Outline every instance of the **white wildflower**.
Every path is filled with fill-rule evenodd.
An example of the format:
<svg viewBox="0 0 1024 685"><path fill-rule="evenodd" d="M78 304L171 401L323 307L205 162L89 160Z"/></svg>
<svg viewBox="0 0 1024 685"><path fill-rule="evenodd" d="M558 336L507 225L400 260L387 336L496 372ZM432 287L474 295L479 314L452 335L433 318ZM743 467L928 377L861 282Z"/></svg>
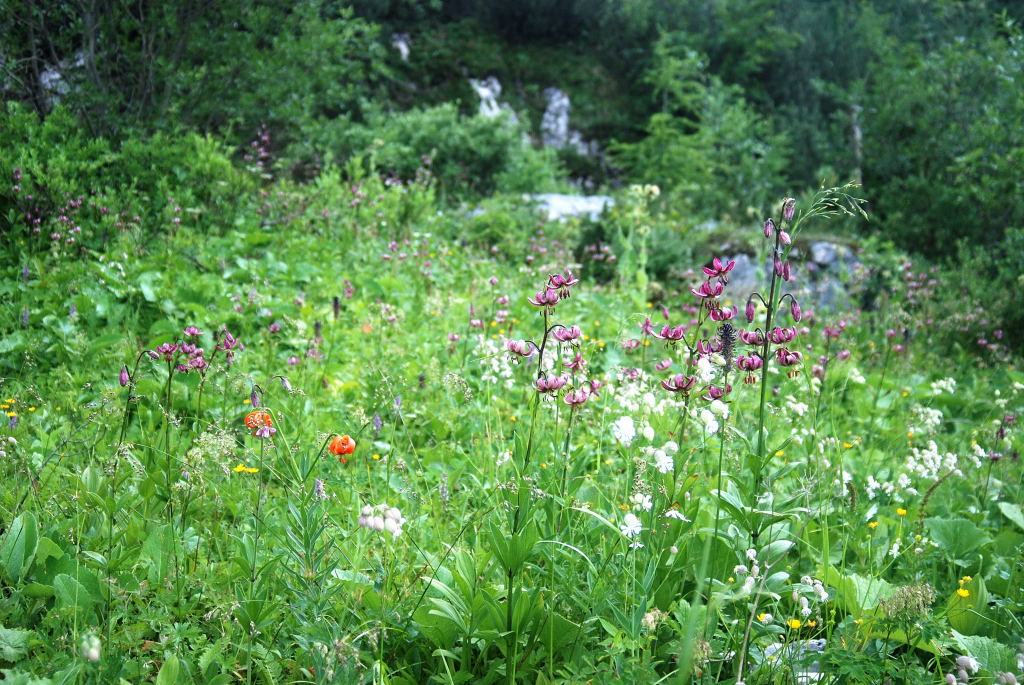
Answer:
<svg viewBox="0 0 1024 685"><path fill-rule="evenodd" d="M620 530L624 536L631 538L639 536L643 529L640 519L632 513L626 513L620 526Z"/></svg>
<svg viewBox="0 0 1024 685"><path fill-rule="evenodd" d="M633 418L628 416L622 416L612 424L611 429L613 435L616 440L625 447L629 447L636 435L636 430Z"/></svg>

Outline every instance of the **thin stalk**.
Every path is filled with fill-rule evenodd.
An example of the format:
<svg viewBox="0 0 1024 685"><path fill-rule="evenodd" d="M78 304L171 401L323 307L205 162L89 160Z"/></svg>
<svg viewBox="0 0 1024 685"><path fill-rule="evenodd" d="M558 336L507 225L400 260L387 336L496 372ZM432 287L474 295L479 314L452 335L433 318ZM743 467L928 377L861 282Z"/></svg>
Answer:
<svg viewBox="0 0 1024 685"><path fill-rule="evenodd" d="M779 254L780 238L780 232L775 231L775 244L772 254L773 265L769 296L766 304L767 310L765 319L764 338L761 350L762 365L761 376L761 389L759 403L757 437L757 462L755 466L754 491L755 494L760 491L762 482L762 471L766 461L765 451L766 443L764 428L765 424L765 410L767 395L769 361L770 333L775 313L775 302L778 285L779 277L774 266L774 261Z"/></svg>

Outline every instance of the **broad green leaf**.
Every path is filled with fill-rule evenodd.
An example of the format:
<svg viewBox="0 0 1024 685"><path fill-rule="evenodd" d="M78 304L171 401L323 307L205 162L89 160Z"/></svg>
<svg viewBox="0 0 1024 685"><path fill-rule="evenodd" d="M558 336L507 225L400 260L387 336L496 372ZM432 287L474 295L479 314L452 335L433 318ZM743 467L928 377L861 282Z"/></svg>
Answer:
<svg viewBox="0 0 1024 685"><path fill-rule="evenodd" d="M985 623L989 595L983 578L979 575L962 584L950 597L947 604L947 617L952 627L960 633L969 634L976 634Z"/></svg>
<svg viewBox="0 0 1024 685"><path fill-rule="evenodd" d="M0 564L11 581L17 582L27 573L38 545L38 523L34 513L26 512L14 519L4 538L3 544L0 548Z"/></svg>
<svg viewBox="0 0 1024 685"><path fill-rule="evenodd" d="M14 663L22 659L27 654L28 646L27 648L28 641L34 632L30 630L10 629L0 626L0 661L5 661Z"/></svg>
<svg viewBox="0 0 1024 685"><path fill-rule="evenodd" d="M847 611L855 615L859 615L873 610L877 607L880 600L885 599L892 595L894 588L885 580L873 578L866 578L857 574L842 575L835 569L830 567L825 574L825 583L836 587L839 595Z"/></svg>
<svg viewBox="0 0 1024 685"><path fill-rule="evenodd" d="M1001 513L1014 523L1022 530L1024 530L1024 511L1020 505L1008 502L999 502L997 505Z"/></svg>
<svg viewBox="0 0 1024 685"><path fill-rule="evenodd" d="M955 641L966 654L975 658L983 669L991 673L1000 672L1016 672L1016 662L1015 651L991 638L980 636L964 635L953 629L952 634Z"/></svg>
<svg viewBox="0 0 1024 685"><path fill-rule="evenodd" d="M74 607L86 613L91 612L93 605L93 600L85 586L68 574L58 574L54 580L54 587L56 598L56 605L58 609L70 607Z"/></svg>
<svg viewBox="0 0 1024 685"><path fill-rule="evenodd" d="M160 670L155 681L156 685L174 685L176 684L180 668L179 662L176 656L172 655L165 661Z"/></svg>
<svg viewBox="0 0 1024 685"><path fill-rule="evenodd" d="M972 522L966 519L952 519L930 518L926 522L930 535L951 559L964 559L973 552L990 541L989 536Z"/></svg>

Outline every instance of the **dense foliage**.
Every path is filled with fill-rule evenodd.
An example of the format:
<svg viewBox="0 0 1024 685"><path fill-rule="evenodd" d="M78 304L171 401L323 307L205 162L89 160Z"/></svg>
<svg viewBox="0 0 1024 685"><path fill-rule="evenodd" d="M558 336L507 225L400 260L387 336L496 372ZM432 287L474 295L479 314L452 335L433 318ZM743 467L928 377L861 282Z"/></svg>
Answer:
<svg viewBox="0 0 1024 685"><path fill-rule="evenodd" d="M21 0L0 13L0 479L0 683L636 683L1009 685L1024 679L1024 475L1022 467L1024 238L1020 202L1021 38L1011 5L988 0L815 2L808 0L493 2L489 0L110 3ZM562 149L539 145L550 86L569 92L577 139ZM576 182L611 194L603 210L554 221L539 206ZM469 77L497 76L503 93L483 110Z"/></svg>

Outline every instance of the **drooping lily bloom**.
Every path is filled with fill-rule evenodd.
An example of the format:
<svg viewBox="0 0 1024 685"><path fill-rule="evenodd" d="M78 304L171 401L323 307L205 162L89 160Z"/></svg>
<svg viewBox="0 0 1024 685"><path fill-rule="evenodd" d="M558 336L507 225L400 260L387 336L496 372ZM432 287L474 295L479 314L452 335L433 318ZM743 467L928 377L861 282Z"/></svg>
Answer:
<svg viewBox="0 0 1024 685"><path fill-rule="evenodd" d="M683 374L677 374L661 381L661 386L666 390L673 392L689 393L697 384L697 379L693 376L686 376Z"/></svg>
<svg viewBox="0 0 1024 685"><path fill-rule="evenodd" d="M573 360L562 364L563 366L573 372L582 371L586 364L585 360L582 357L581 353L577 350L576 354Z"/></svg>
<svg viewBox="0 0 1024 685"><path fill-rule="evenodd" d="M155 351L158 355L163 357L165 361L171 361L178 350L180 346L176 343L165 343L155 348Z"/></svg>
<svg viewBox="0 0 1024 685"><path fill-rule="evenodd" d="M344 435L335 435L330 442L328 448L331 453L336 456L344 457L351 454L355 451L356 443L348 434ZM344 459L341 463L346 463L348 459Z"/></svg>
<svg viewBox="0 0 1024 685"><path fill-rule="evenodd" d="M749 356L742 355L738 356L736 362L739 369L746 371L753 371L763 368L763 361L760 356L756 354L753 354Z"/></svg>
<svg viewBox="0 0 1024 685"><path fill-rule="evenodd" d="M654 337L671 342L677 342L682 340L687 329L688 328L682 325L676 326L666 325L657 333L651 333Z"/></svg>
<svg viewBox="0 0 1024 685"><path fill-rule="evenodd" d="M267 439L276 433L276 428L269 426L262 426L253 433L254 437L262 439Z"/></svg>
<svg viewBox="0 0 1024 685"><path fill-rule="evenodd" d="M553 308L559 301L559 291L554 288L548 287L544 290L538 291L533 298L527 298L528 302L533 305L539 307L549 307Z"/></svg>
<svg viewBox="0 0 1024 685"><path fill-rule="evenodd" d="M588 382L589 393L591 397L595 398L599 397L599 390L604 387L606 383L596 378L591 378Z"/></svg>
<svg viewBox="0 0 1024 685"><path fill-rule="evenodd" d="M187 326L183 332L183 337L197 337L202 335L202 331L194 326Z"/></svg>
<svg viewBox="0 0 1024 685"><path fill-rule="evenodd" d="M784 347L780 347L776 352L777 361L782 366L793 366L799 363L802 359L802 354L798 351L792 351Z"/></svg>
<svg viewBox="0 0 1024 685"><path fill-rule="evenodd" d="M715 321L727 321L732 320L736 314L735 306L730 308L718 308L711 310L710 318Z"/></svg>
<svg viewBox="0 0 1024 685"><path fill-rule="evenodd" d="M272 419L270 414L263 411L253 411L246 415L244 422L247 428L254 431L264 426L272 426Z"/></svg>
<svg viewBox="0 0 1024 685"><path fill-rule="evenodd" d="M568 378L564 376L549 376L536 379L535 386L539 393L554 393L558 391L567 384Z"/></svg>
<svg viewBox="0 0 1024 685"><path fill-rule="evenodd" d="M563 327L557 328L551 333L553 337L560 342L567 342L581 338L581 331L579 327L575 325L572 326L567 328Z"/></svg>
<svg viewBox="0 0 1024 685"><path fill-rule="evenodd" d="M775 327L769 334L769 340L775 344L783 344L791 342L795 338L797 333L795 327Z"/></svg>
<svg viewBox="0 0 1024 685"><path fill-rule="evenodd" d="M655 335L651 322L650 318L648 317L640 324L640 328L642 333L648 335Z"/></svg>
<svg viewBox="0 0 1024 685"><path fill-rule="evenodd" d="M739 336L741 341L747 344L757 346L763 345L764 341L764 334L759 330L751 331L739 330Z"/></svg>
<svg viewBox="0 0 1024 685"><path fill-rule="evenodd" d="M575 408L583 405L588 400L588 394L584 389L580 388L580 389L571 391L567 393L563 400L566 404L572 408Z"/></svg>
<svg viewBox="0 0 1024 685"><path fill-rule="evenodd" d="M670 359L665 359L655 364L654 368L658 371L663 371L669 369L673 365L673 361Z"/></svg>
<svg viewBox="0 0 1024 685"><path fill-rule="evenodd" d="M531 356L534 349L533 343L525 340L521 340L509 339L506 343L506 348L514 354L524 358Z"/></svg>
<svg viewBox="0 0 1024 685"><path fill-rule="evenodd" d="M564 274L552 274L549 278L549 287L557 289L561 297L566 298L570 296L570 288L578 283L579 279L574 276L571 271L567 269Z"/></svg>
<svg viewBox="0 0 1024 685"><path fill-rule="evenodd" d="M632 350L638 348L641 344L639 340L635 339L626 339L621 342L622 347L627 350Z"/></svg>
<svg viewBox="0 0 1024 685"><path fill-rule="evenodd" d="M730 384L726 384L725 388L713 385L708 386L706 393L701 397L704 399L709 401L719 399L730 393L732 389Z"/></svg>
<svg viewBox="0 0 1024 685"><path fill-rule="evenodd" d="M707 298L715 298L722 294L725 285L720 281L709 281L711 280L705 282L697 288L691 289L691 293L702 299Z"/></svg>
<svg viewBox="0 0 1024 685"><path fill-rule="evenodd" d="M754 354L749 356L740 355L736 360L737 367L746 372L744 383L757 383L757 378L753 373L763 367L763 361L759 355Z"/></svg>
<svg viewBox="0 0 1024 685"><path fill-rule="evenodd" d="M724 278L735 267L736 263L733 259L725 263L720 258L715 257L712 262L712 267L703 266L703 272L710 278L718 277L719 278Z"/></svg>

